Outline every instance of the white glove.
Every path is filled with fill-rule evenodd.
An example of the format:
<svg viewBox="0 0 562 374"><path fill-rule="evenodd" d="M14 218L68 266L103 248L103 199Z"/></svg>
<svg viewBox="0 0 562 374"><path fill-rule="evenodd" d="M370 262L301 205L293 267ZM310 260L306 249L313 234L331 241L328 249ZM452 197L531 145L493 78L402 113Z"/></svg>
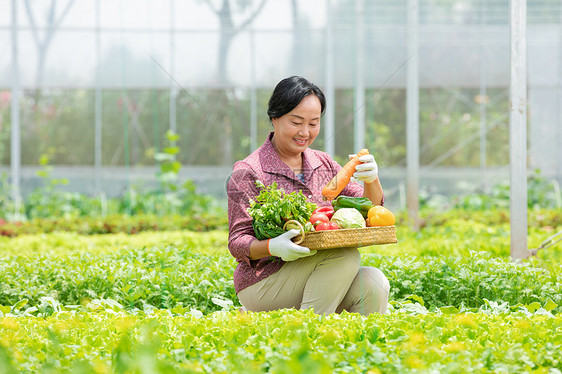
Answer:
<svg viewBox="0 0 562 374"><path fill-rule="evenodd" d="M361 163L356 167L356 171L353 175L353 178L357 181L362 181L365 183L372 183L377 179L378 175L378 166L372 154L368 154L360 157L359 160ZM355 155L351 155L349 157L351 158Z"/></svg>
<svg viewBox="0 0 562 374"><path fill-rule="evenodd" d="M274 238L269 239L267 245L270 255L279 257L285 261L293 261L303 257L310 256L316 254L317 250L311 250L308 248L300 246L290 240L301 232L296 229L291 229L283 234Z"/></svg>

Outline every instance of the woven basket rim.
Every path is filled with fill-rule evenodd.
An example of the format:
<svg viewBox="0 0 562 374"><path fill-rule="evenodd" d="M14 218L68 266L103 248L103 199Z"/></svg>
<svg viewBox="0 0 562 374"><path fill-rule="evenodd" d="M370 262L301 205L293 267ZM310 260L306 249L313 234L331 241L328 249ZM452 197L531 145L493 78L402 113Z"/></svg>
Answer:
<svg viewBox="0 0 562 374"><path fill-rule="evenodd" d="M397 243L395 226L379 226L360 228L347 229L327 230L305 233L303 241L301 233L292 239L296 243L310 249L324 249L339 248L360 247L372 245L388 244Z"/></svg>

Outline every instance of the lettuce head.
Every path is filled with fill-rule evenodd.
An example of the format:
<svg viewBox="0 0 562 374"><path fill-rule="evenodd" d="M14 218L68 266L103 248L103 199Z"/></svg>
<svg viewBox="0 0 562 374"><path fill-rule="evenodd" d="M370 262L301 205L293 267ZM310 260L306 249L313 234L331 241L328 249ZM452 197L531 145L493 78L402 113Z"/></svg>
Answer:
<svg viewBox="0 0 562 374"><path fill-rule="evenodd" d="M340 208L332 216L331 220L337 224L339 228L343 229L356 228L362 228L366 227L366 223L361 212L354 208Z"/></svg>

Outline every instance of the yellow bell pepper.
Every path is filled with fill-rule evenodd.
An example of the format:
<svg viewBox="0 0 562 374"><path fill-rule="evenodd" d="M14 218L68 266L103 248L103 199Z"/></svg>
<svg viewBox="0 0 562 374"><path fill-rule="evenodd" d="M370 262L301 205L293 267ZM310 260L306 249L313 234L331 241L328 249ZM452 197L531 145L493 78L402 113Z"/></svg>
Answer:
<svg viewBox="0 0 562 374"><path fill-rule="evenodd" d="M378 205L369 209L367 219L368 225L372 227L377 226L390 226L395 224L395 217L393 213L389 210L382 206Z"/></svg>

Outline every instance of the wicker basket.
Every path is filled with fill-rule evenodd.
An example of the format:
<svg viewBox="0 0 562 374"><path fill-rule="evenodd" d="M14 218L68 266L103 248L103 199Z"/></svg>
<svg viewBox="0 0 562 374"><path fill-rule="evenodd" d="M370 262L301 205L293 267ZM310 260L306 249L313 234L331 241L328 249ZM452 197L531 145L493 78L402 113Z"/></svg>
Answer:
<svg viewBox="0 0 562 374"><path fill-rule="evenodd" d="M313 250L319 250L339 248L360 247L384 244L397 243L395 226L382 226L353 229L344 229L317 231L304 234L304 228L299 224L302 233L292 239L295 243ZM292 223L297 221L288 221Z"/></svg>

